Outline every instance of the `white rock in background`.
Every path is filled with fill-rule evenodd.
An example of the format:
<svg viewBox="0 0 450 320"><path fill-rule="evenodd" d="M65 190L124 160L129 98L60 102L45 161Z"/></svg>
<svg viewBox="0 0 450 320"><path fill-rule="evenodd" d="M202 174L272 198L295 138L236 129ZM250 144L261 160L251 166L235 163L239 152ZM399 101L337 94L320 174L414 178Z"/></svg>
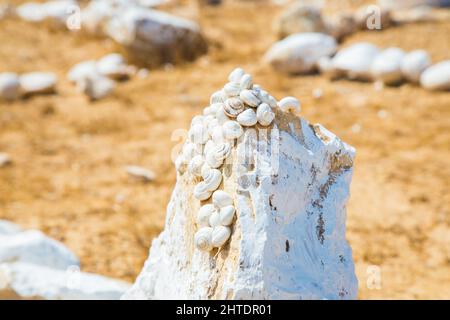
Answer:
<svg viewBox="0 0 450 320"><path fill-rule="evenodd" d="M81 11L81 21L82 29L93 35L102 36L106 34L106 26L109 20L115 15L117 11L117 7L115 6L113 1L101 0L95 1L90 1L86 7Z"/></svg>
<svg viewBox="0 0 450 320"><path fill-rule="evenodd" d="M436 7L442 6L442 7L446 6L450 6L450 1L448 0L378 0L378 2L381 6L385 8L396 9L401 9L414 7L419 6L438 6Z"/></svg>
<svg viewBox="0 0 450 320"><path fill-rule="evenodd" d="M128 78L133 72L133 67L127 65L123 56L117 53L112 53L103 57L97 61L96 68L99 73L112 79L118 80Z"/></svg>
<svg viewBox="0 0 450 320"><path fill-rule="evenodd" d="M275 148L267 148L267 136L258 141L252 140L255 135L245 135L238 141L229 175L224 175L223 187L233 198L236 209L236 219L229 242L221 251L203 252L194 248L195 218L201 204L192 197L195 183L188 174L179 174L167 211L165 229L153 242L148 260L132 288L124 295L122 299L355 299L357 295L357 282L350 248L345 238L345 213L353 167L354 150L320 125L311 125L306 121L289 114L277 111L276 119L271 133L272 144L278 144ZM239 177L237 168L243 166L250 171ZM254 168L244 160L248 155L255 159Z"/></svg>
<svg viewBox="0 0 450 320"><path fill-rule="evenodd" d="M399 48L392 47L384 50L374 58L371 68L372 75L374 79L381 81L386 84L396 84L403 80L403 75L401 71L401 65L403 60L405 56L405 52Z"/></svg>
<svg viewBox="0 0 450 320"><path fill-rule="evenodd" d="M122 294L131 286L127 283L93 274L79 272L79 269L75 268L64 270L58 270L42 266L17 262L8 264L0 264L0 299L35 299L58 300L70 300L77 299L90 300L109 299L107 300L119 299Z"/></svg>
<svg viewBox="0 0 450 320"><path fill-rule="evenodd" d="M345 12L331 16L330 16L325 19L327 28L327 33L331 35L337 39L340 40L346 36L351 34L357 31L358 29L357 23L355 19L353 13Z"/></svg>
<svg viewBox="0 0 450 320"><path fill-rule="evenodd" d="M31 230L8 235L0 234L0 263L15 262L19 262L30 263L49 267L57 269L65 269L71 266L79 266L79 259L68 249L62 244L46 236L40 231Z"/></svg>
<svg viewBox="0 0 450 320"><path fill-rule="evenodd" d="M6 73L0 73L0 101L1 99L8 100L13 100L19 97L20 93L20 87L19 78L17 74L9 72L4 72Z"/></svg>
<svg viewBox="0 0 450 320"><path fill-rule="evenodd" d="M21 227L11 222L4 220L0 220L0 236L17 234L17 233L21 232Z"/></svg>
<svg viewBox="0 0 450 320"><path fill-rule="evenodd" d="M435 64L426 69L421 75L420 79L420 83L424 88L432 90L450 90L450 60L446 60Z"/></svg>
<svg viewBox="0 0 450 320"><path fill-rule="evenodd" d="M112 93L115 87L115 82L107 77L103 76L99 74L93 74L86 77L77 82L77 87L78 85L79 90L86 94L90 99L94 100L98 100L106 97Z"/></svg>
<svg viewBox="0 0 450 320"><path fill-rule="evenodd" d="M401 70L404 78L414 83L418 83L420 81L420 77L423 71L431 65L431 60L429 54L424 50L415 50L406 54L403 59L401 65Z"/></svg>
<svg viewBox="0 0 450 320"><path fill-rule="evenodd" d="M145 182L153 181L156 177L156 174L152 171L148 169L142 167L136 166L126 166L125 168L128 174L132 177L141 180Z"/></svg>
<svg viewBox="0 0 450 320"><path fill-rule="evenodd" d="M77 1L67 0L55 0L42 3L29 2L21 5L16 9L17 15L24 20L32 22L41 22L48 19L59 24L65 24L68 17L73 13L72 9L77 5Z"/></svg>
<svg viewBox="0 0 450 320"><path fill-rule="evenodd" d="M51 93L55 91L57 81L57 77L53 73L43 72L32 72L21 75L19 80L20 84L21 91L24 95L41 94Z"/></svg>
<svg viewBox="0 0 450 320"><path fill-rule="evenodd" d="M313 72L316 68L316 64L319 59L334 54L337 48L337 44L334 38L328 35L319 33L302 33L292 35L276 43L269 49L264 58L266 62L270 64L277 70L283 72L295 74L308 73Z"/></svg>
<svg viewBox="0 0 450 320"><path fill-rule="evenodd" d="M336 71L345 74L348 78L356 80L371 80L371 67L374 60L380 51L377 47L369 43L361 42L350 46L340 50L333 59L333 66Z"/></svg>
<svg viewBox="0 0 450 320"><path fill-rule="evenodd" d="M69 71L67 77L71 82L76 83L88 77L91 77L98 74L97 67L97 62L94 60L86 60L88 61L83 61L73 66Z"/></svg>

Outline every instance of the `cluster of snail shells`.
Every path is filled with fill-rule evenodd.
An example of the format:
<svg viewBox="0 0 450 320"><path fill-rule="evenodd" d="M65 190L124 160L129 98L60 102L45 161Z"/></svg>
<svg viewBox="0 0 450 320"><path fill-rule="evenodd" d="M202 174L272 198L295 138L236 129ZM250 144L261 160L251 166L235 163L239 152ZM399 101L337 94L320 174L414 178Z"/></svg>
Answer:
<svg viewBox="0 0 450 320"><path fill-rule="evenodd" d="M176 170L182 174L187 171L195 178L200 178L194 189L194 197L202 202L212 198L212 203L204 204L197 214L196 221L199 228L194 237L195 245L199 250L207 251L223 246L231 236L231 227L235 214L232 197L224 191L218 190L222 182L223 176L221 168L231 154L235 139L239 139L243 135L245 128L257 125L268 126L272 123L275 117L274 109L278 107L283 111L300 111L300 104L298 100L292 97L287 97L279 101L253 82L252 76L240 68L235 68L228 77L229 82L220 90L214 93L210 99L210 105L203 110L203 114L195 116L192 120L187 141L184 145L181 153L175 161Z"/></svg>

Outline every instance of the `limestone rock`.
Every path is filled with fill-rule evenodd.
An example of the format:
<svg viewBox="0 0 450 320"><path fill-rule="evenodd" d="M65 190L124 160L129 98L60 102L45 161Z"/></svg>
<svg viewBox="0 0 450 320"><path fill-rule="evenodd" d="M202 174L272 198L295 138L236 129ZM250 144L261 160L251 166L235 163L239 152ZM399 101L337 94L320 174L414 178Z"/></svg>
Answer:
<svg viewBox="0 0 450 320"><path fill-rule="evenodd" d="M424 88L432 90L450 90L450 60L446 60L435 64L426 69L421 75L420 79L420 83Z"/></svg>
<svg viewBox="0 0 450 320"><path fill-rule="evenodd" d="M25 95L27 95L53 93L55 89L57 81L57 77L53 73L43 72L30 72L32 73L27 73L20 76L20 82L21 92Z"/></svg>
<svg viewBox="0 0 450 320"><path fill-rule="evenodd" d="M119 299L122 294L129 288L129 284L124 282L93 274L79 272L79 268L74 268L66 270L58 270L42 266L18 262L7 264L0 264L0 299L35 299L58 300L68 300L79 299L88 300L93 299L97 300L102 299Z"/></svg>
<svg viewBox="0 0 450 320"><path fill-rule="evenodd" d="M122 299L354 299L357 295L357 280L355 276L351 250L345 238L346 203L349 196L349 185L351 180L355 150L320 125L314 125L290 112L282 112L280 108L274 106L275 118L269 127L245 127L243 133L231 150L227 149L222 170L223 179L219 190L214 192L212 200L200 201L192 194L199 184L195 175L188 170L179 170L176 184L167 211L164 231L153 241L148 260L132 288L124 295ZM214 208L220 208L234 203L235 211L234 223L228 229L222 226L203 227L197 215L201 206L204 214L210 213L209 224L213 224ZM214 228L222 228L226 233L224 239L231 235L219 249L207 245L210 241L214 247ZM194 148L192 141L187 141L180 157L185 157ZM269 94L258 85L255 90L265 97ZM195 117L195 126L201 125L202 117ZM228 146L223 144L216 150L225 150ZM211 148L207 146L206 154L210 154Z"/></svg>
<svg viewBox="0 0 450 320"><path fill-rule="evenodd" d="M431 65L431 59L428 53L424 50L415 50L406 54L403 59L401 63L401 71L404 77L408 80L414 83L418 83L420 81L420 77L423 71Z"/></svg>
<svg viewBox="0 0 450 320"><path fill-rule="evenodd" d="M9 72L4 72L6 73L0 73L0 99L7 100L13 100L19 97L20 93L20 87L19 78L17 74Z"/></svg>
<svg viewBox="0 0 450 320"><path fill-rule="evenodd" d="M371 69L372 74L374 79L382 81L385 84L396 84L402 81L403 77L401 70L401 64L405 55L404 51L399 48L392 47L384 50L379 54L377 55L372 64Z"/></svg>
<svg viewBox="0 0 450 320"><path fill-rule="evenodd" d="M320 58L330 56L336 52L337 44L334 38L328 35L320 33L301 33L292 35L276 43L269 49L264 58L266 62L270 64L277 70L282 72L294 74L309 73L316 70L316 64Z"/></svg>

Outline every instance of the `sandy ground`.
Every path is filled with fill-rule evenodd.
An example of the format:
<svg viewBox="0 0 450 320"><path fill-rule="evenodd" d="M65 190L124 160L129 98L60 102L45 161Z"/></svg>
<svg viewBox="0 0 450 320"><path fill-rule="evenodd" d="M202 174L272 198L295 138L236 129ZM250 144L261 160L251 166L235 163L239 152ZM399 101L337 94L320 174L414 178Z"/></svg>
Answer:
<svg viewBox="0 0 450 320"><path fill-rule="evenodd" d="M176 129L187 129L191 118L206 106L211 93L223 85L230 70L239 64L253 74L254 79L278 98L293 94L303 102L302 115L310 121L321 123L357 149L357 158L348 211L348 238L352 247L360 286L359 299L384 298L450 298L450 198L449 194L450 168L450 92L429 92L409 84L377 91L372 83L359 83L342 80L331 82L321 76L290 77L278 74L261 62L261 57L275 39L271 23L281 8L266 3L232 2L220 7L199 9L192 5L180 12L199 21L209 42L209 53L194 63L152 70L146 79L135 78L118 86L115 95L94 103L88 101L64 78L68 68L82 60L96 58L118 49L111 41L91 38L62 30L54 30L13 19L0 21L0 71L53 71L59 76L58 94L33 97L11 103L0 102L0 152L10 153L14 165L0 169L0 218L14 221L27 228L37 228L63 242L81 257L83 270L133 281L147 256L151 241L162 229L167 205L175 180L175 170L171 161L171 150L180 142L171 135ZM355 34L346 39L343 45L362 40L371 41L381 46L398 46L404 49L426 48L435 61L450 58L450 21L437 23L423 23ZM146 184L130 180L122 167L131 164L143 166L156 171L157 181ZM378 270L382 285L378 289L370 285ZM320 89L324 95L319 99L313 97L313 89Z"/></svg>

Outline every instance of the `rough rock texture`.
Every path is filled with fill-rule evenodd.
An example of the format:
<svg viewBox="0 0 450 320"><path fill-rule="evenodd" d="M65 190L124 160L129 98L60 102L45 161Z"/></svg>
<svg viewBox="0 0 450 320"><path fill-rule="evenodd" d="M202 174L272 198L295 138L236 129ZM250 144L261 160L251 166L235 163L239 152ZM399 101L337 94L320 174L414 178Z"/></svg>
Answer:
<svg viewBox="0 0 450 320"><path fill-rule="evenodd" d="M277 111L274 124L268 132L257 126L258 140L248 128L233 150L232 163L224 166L223 190L234 196L237 217L229 243L219 251L203 252L194 248L195 217L201 203L192 196L195 183L188 174L179 174L167 211L165 230L153 241L148 260L132 288L124 295L123 299L352 299L357 297L357 280L355 276L351 250L345 238L346 203L348 198L355 150L319 125L313 125L293 115ZM245 174L237 176L237 172L242 172L242 165L249 171Z"/></svg>

